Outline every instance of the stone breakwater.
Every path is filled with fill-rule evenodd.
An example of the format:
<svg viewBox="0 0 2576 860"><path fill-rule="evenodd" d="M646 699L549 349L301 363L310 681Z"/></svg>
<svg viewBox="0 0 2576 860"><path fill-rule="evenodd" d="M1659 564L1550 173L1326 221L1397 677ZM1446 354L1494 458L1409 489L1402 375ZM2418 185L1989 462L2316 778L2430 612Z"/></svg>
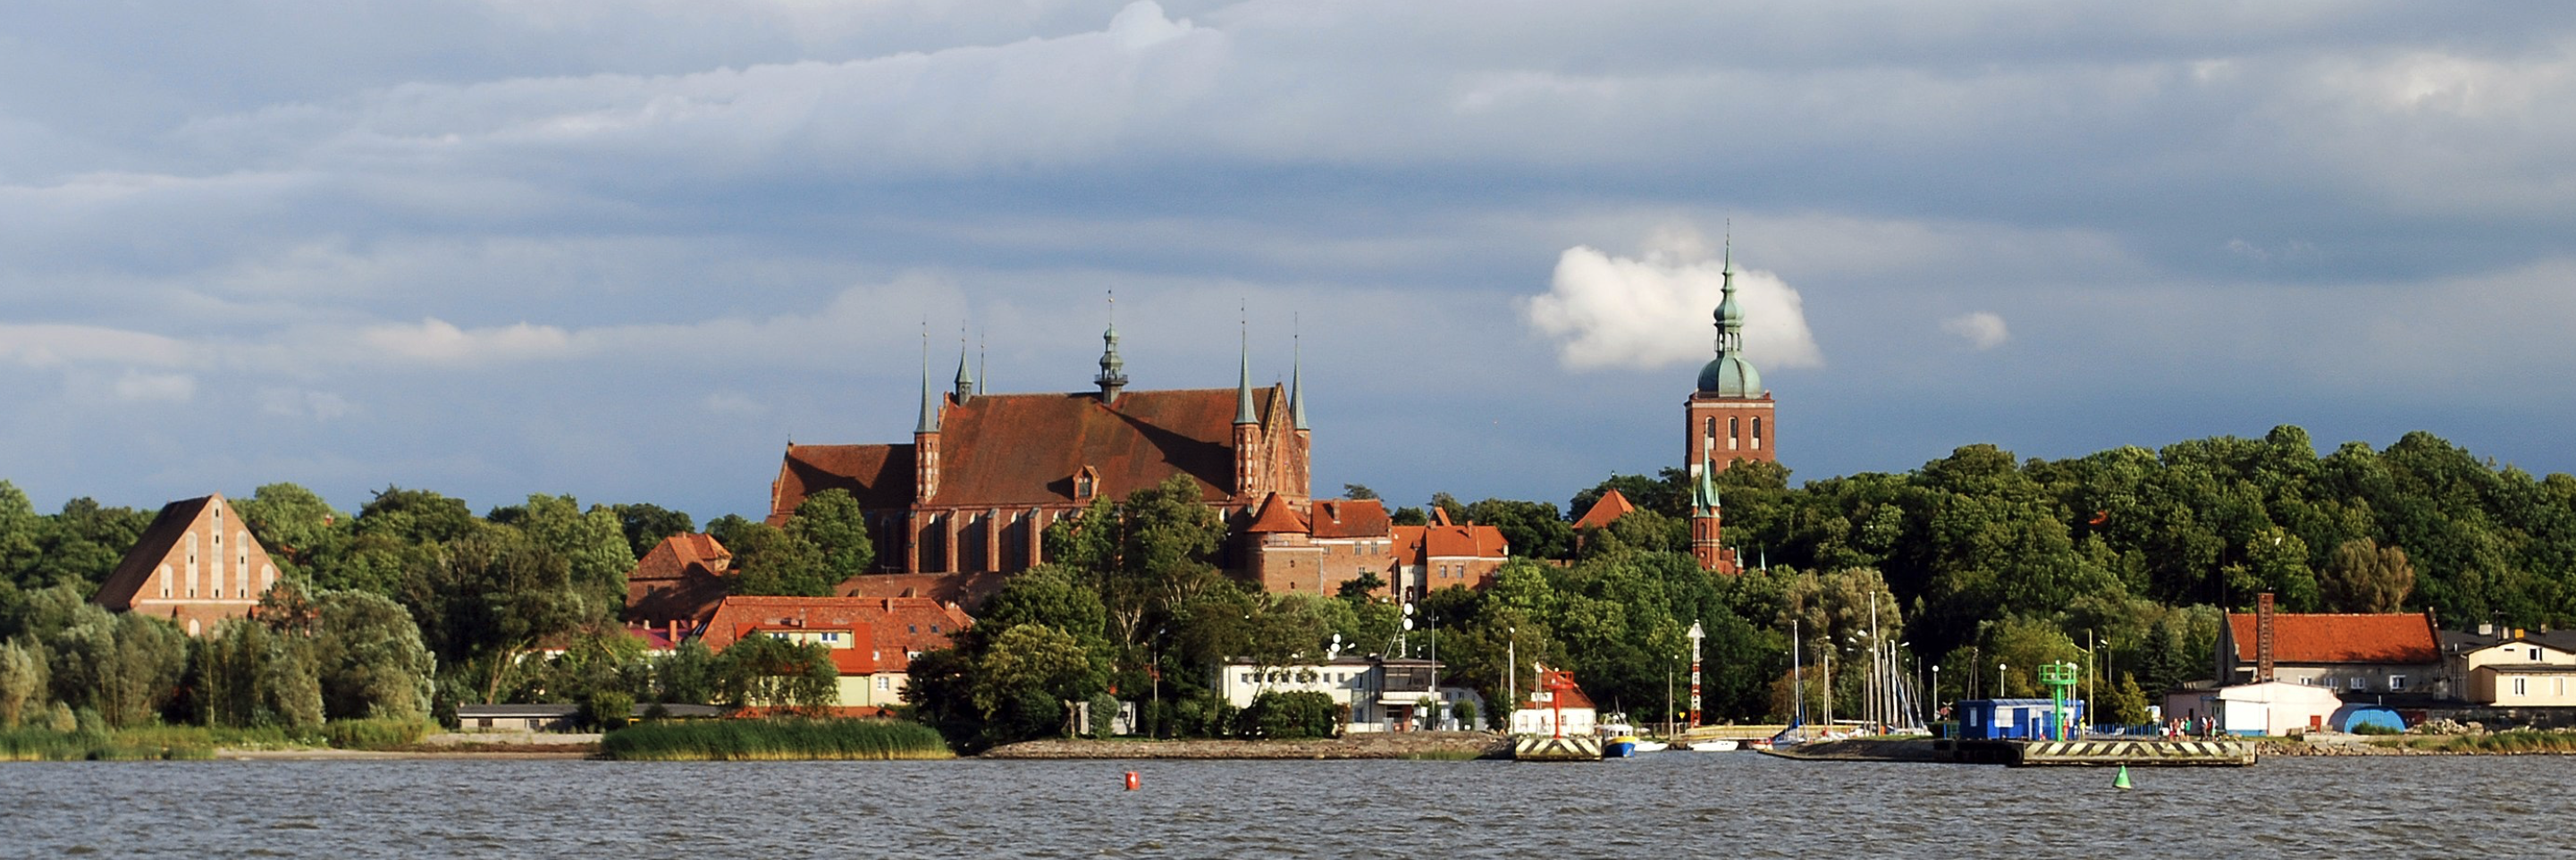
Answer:
<svg viewBox="0 0 2576 860"><path fill-rule="evenodd" d="M990 759L1150 759L1169 760L1485 758L1510 756L1510 737L1484 732L1413 732L1355 735L1332 739L1290 740L1172 740L1166 741L1049 739L1010 744L985 751L980 757Z"/></svg>

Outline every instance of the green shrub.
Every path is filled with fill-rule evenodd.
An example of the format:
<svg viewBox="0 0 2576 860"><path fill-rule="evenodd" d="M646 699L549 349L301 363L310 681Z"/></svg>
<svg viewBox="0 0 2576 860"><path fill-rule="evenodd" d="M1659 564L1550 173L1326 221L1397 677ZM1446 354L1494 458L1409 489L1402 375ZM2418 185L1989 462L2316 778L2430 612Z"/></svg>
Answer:
<svg viewBox="0 0 2576 860"><path fill-rule="evenodd" d="M2362 735L2398 735L2403 734L2403 730L2381 725L2369 723L2363 723L2352 727L2352 733Z"/></svg>
<svg viewBox="0 0 2576 860"><path fill-rule="evenodd" d="M1338 727L1338 706L1328 694L1316 691L1270 691L1259 694L1238 716L1238 733L1246 737L1265 739L1297 739L1334 737Z"/></svg>
<svg viewBox="0 0 2576 860"><path fill-rule="evenodd" d="M371 718L329 721L322 728L324 740L332 747L344 749L375 750L402 748L416 745L434 728L434 724L422 719Z"/></svg>
<svg viewBox="0 0 2576 860"><path fill-rule="evenodd" d="M601 689L592 692L583 698L578 716L579 721L584 725L604 731L612 731L626 727L634 711L634 697L629 693L618 690Z"/></svg>
<svg viewBox="0 0 2576 860"><path fill-rule="evenodd" d="M787 717L779 718L644 722L607 735L600 746L604 756L618 760L679 761L795 760L877 760L948 758L954 756L936 730L916 723L873 719L816 719Z"/></svg>

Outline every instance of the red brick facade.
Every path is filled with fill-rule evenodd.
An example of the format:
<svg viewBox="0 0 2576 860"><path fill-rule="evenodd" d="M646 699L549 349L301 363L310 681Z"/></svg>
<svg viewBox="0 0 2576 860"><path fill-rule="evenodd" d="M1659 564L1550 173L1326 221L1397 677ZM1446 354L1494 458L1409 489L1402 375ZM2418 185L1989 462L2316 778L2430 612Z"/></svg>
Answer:
<svg viewBox="0 0 2576 860"><path fill-rule="evenodd" d="M167 504L95 595L96 602L111 610L141 613L172 620L193 636L209 632L221 620L246 616L278 578L274 563L222 495L212 495Z"/></svg>

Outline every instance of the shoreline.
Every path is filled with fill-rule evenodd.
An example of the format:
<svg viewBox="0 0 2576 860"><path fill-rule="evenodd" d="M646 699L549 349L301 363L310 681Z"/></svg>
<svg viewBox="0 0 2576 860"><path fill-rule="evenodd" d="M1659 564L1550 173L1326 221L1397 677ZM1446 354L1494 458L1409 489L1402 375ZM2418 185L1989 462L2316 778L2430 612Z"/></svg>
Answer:
<svg viewBox="0 0 2576 860"><path fill-rule="evenodd" d="M1510 736L1484 732L1413 732L1386 734L1347 735L1341 738L1294 740L1115 740L1047 739L1022 742L996 747L970 758L1001 760L1358 760L1415 759L1458 760L1509 757Z"/></svg>

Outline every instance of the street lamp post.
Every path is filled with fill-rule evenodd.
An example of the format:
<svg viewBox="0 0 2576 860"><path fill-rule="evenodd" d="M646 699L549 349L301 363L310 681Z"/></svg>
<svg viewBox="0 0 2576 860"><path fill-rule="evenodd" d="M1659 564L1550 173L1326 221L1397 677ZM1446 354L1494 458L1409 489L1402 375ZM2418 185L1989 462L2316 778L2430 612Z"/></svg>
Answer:
<svg viewBox="0 0 2576 860"><path fill-rule="evenodd" d="M1702 641L1705 635L1703 626L1696 619L1687 634L1692 641L1692 656L1689 680L1689 728L1695 728L1700 724L1702 695L1701 650Z"/></svg>

